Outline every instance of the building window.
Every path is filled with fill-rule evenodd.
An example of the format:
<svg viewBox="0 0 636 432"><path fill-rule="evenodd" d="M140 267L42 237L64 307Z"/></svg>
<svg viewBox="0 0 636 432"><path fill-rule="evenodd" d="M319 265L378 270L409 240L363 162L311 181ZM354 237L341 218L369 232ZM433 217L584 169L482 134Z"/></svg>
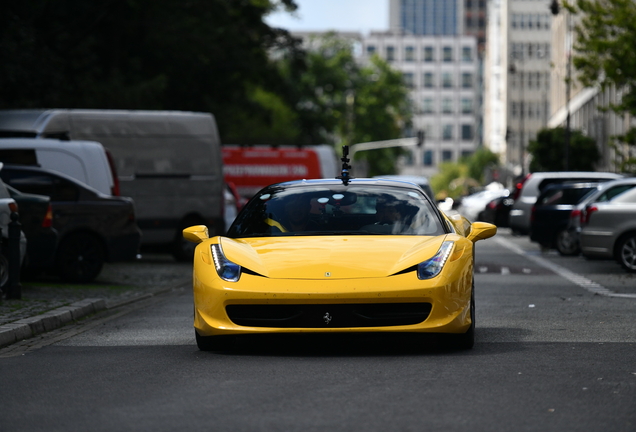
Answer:
<svg viewBox="0 0 636 432"><path fill-rule="evenodd" d="M425 72L423 75L423 87L427 88L431 88L434 87L434 76L432 72Z"/></svg>
<svg viewBox="0 0 636 432"><path fill-rule="evenodd" d="M443 61L446 62L452 62L453 60L453 56L452 47L444 47L443 50Z"/></svg>
<svg viewBox="0 0 636 432"><path fill-rule="evenodd" d="M405 73L403 73L403 81L405 85L409 88L413 88L414 86L414 77L413 73L407 72Z"/></svg>
<svg viewBox="0 0 636 432"><path fill-rule="evenodd" d="M442 139L445 140L452 140L453 138L453 125L449 124L445 124L447 125L443 125L442 132Z"/></svg>
<svg viewBox="0 0 636 432"><path fill-rule="evenodd" d="M472 48L470 47L463 47L462 50L462 61L465 62L471 62L473 59L472 52Z"/></svg>
<svg viewBox="0 0 636 432"><path fill-rule="evenodd" d="M443 98L442 101L442 113L445 114L452 114L453 112L453 106L452 102L453 102L451 98Z"/></svg>
<svg viewBox="0 0 636 432"><path fill-rule="evenodd" d="M395 59L395 48L392 46L387 46L386 49L386 60L389 62L393 62Z"/></svg>
<svg viewBox="0 0 636 432"><path fill-rule="evenodd" d="M469 124L463 124L461 127L461 136L462 140L471 140L474 138L473 133L473 126Z"/></svg>
<svg viewBox="0 0 636 432"><path fill-rule="evenodd" d="M472 99L470 98L462 98L461 101L461 110L462 114L472 114L473 112Z"/></svg>
<svg viewBox="0 0 636 432"><path fill-rule="evenodd" d="M435 60L434 55L434 48L431 46L427 46L423 48L424 52L423 58L425 62L432 62Z"/></svg>
<svg viewBox="0 0 636 432"><path fill-rule="evenodd" d="M453 86L453 78L452 73L446 72L442 74L442 86L445 88L452 88Z"/></svg>
<svg viewBox="0 0 636 432"><path fill-rule="evenodd" d="M426 166L433 166L434 161L433 158L433 151L431 150L425 150L423 157L423 165Z"/></svg>
<svg viewBox="0 0 636 432"><path fill-rule="evenodd" d="M434 109L434 103L433 98L424 98L422 101L422 113L427 114L432 114L435 112Z"/></svg>
<svg viewBox="0 0 636 432"><path fill-rule="evenodd" d="M473 155L473 151L467 150L462 150L461 154L461 158L464 159L466 159Z"/></svg>
<svg viewBox="0 0 636 432"><path fill-rule="evenodd" d="M443 150L442 153L442 162L451 162L453 157L453 152L450 150Z"/></svg>
<svg viewBox="0 0 636 432"><path fill-rule="evenodd" d="M462 88L472 88L473 86L473 77L472 73L462 73Z"/></svg>
<svg viewBox="0 0 636 432"><path fill-rule="evenodd" d="M405 49L405 61L410 62L414 61L414 47L412 46L407 46Z"/></svg>
<svg viewBox="0 0 636 432"><path fill-rule="evenodd" d="M374 55L376 51L376 47L373 45L368 45L366 48L367 55L370 57Z"/></svg>

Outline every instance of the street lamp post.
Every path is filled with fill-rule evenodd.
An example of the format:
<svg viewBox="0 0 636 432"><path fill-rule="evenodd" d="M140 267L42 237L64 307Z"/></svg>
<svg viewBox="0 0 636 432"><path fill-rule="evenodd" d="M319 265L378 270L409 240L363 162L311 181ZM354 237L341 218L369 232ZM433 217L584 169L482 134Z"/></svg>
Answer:
<svg viewBox="0 0 636 432"><path fill-rule="evenodd" d="M518 69L515 63L509 66L509 71L512 75L519 73L519 83L520 87L519 96L519 113L520 117L519 122L519 162L521 171L520 175L524 176L524 138L525 118L524 83L524 78L523 67ZM519 57L521 63L523 66L523 53L521 53ZM517 53L513 53L513 57L517 57Z"/></svg>

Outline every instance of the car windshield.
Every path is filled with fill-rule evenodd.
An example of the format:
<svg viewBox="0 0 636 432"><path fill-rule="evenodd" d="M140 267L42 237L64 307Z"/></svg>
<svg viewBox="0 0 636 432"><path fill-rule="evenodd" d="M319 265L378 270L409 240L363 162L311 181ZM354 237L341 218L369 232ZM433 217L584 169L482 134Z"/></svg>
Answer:
<svg viewBox="0 0 636 432"><path fill-rule="evenodd" d="M445 233L440 217L422 191L415 188L406 188L394 186L351 184L347 186L335 184L331 185L304 185L300 187L286 187L282 185L274 185L259 192L240 213L228 232L228 237L259 237L301 235L412 235L437 236Z"/></svg>

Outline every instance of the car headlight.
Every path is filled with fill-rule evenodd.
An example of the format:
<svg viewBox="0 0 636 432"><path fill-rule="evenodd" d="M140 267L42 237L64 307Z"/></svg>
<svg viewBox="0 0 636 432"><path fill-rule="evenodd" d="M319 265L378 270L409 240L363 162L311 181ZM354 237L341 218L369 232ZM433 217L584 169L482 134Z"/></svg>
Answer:
<svg viewBox="0 0 636 432"><path fill-rule="evenodd" d="M231 282L236 282L240 279L241 273L241 266L228 260L223 253L220 244L214 244L210 246L213 258L216 271L220 278L226 281Z"/></svg>
<svg viewBox="0 0 636 432"><path fill-rule="evenodd" d="M435 255L431 258L417 265L417 271L418 279L423 280L433 278L439 274L448 258L453 248L453 241L444 241Z"/></svg>

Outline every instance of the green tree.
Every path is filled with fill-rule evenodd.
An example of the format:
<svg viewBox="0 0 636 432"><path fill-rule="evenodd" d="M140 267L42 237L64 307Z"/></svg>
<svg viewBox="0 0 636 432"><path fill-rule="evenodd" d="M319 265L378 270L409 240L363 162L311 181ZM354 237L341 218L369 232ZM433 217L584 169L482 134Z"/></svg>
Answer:
<svg viewBox="0 0 636 432"><path fill-rule="evenodd" d="M0 108L67 108L173 109L214 112L224 141L284 120L290 113L276 96L283 82L269 57L270 50L283 48L302 59L299 43L286 31L269 27L263 21L264 16L277 8L296 9L294 0L190 0L186 2L167 0L113 0L106 2L78 0L31 0L24 2L8 2L0 15L0 51L4 55L0 64Z"/></svg>
<svg viewBox="0 0 636 432"><path fill-rule="evenodd" d="M486 148L482 147L470 156L463 158L457 163L448 162L439 164L438 168L438 172L431 180L431 186L436 192L438 199L443 199L449 197L456 199L474 192L482 187L484 183L486 170L496 168L500 163L498 155Z"/></svg>
<svg viewBox="0 0 636 432"><path fill-rule="evenodd" d="M532 156L530 167L530 172L545 171L562 171L565 157L565 150L564 146L565 138L565 129L562 127L552 129L543 129L538 132L536 140L530 141L528 147L528 151ZM579 131L573 130L570 137L569 164L571 170L577 171L590 171L594 170L594 165L598 160L600 156L595 140L589 137L585 136Z"/></svg>
<svg viewBox="0 0 636 432"><path fill-rule="evenodd" d="M486 147L480 147L471 155L464 159L464 163L466 164L468 169L467 173L468 177L476 180L480 183L484 182L485 173L488 168L490 168L500 165L499 156Z"/></svg>
<svg viewBox="0 0 636 432"><path fill-rule="evenodd" d="M608 108L619 114L629 114L636 117L636 35L636 3L632 0L574 0L565 5L571 13L580 14L581 20L575 27L575 39L573 64L578 72L578 79L586 86L597 86L603 89L615 87L622 96L621 100ZM636 144L636 130L632 127L623 135L615 137L619 143L627 144L628 150L620 155L622 159L621 168L625 171L636 172L636 159L633 155ZM621 148L617 146L619 153Z"/></svg>

